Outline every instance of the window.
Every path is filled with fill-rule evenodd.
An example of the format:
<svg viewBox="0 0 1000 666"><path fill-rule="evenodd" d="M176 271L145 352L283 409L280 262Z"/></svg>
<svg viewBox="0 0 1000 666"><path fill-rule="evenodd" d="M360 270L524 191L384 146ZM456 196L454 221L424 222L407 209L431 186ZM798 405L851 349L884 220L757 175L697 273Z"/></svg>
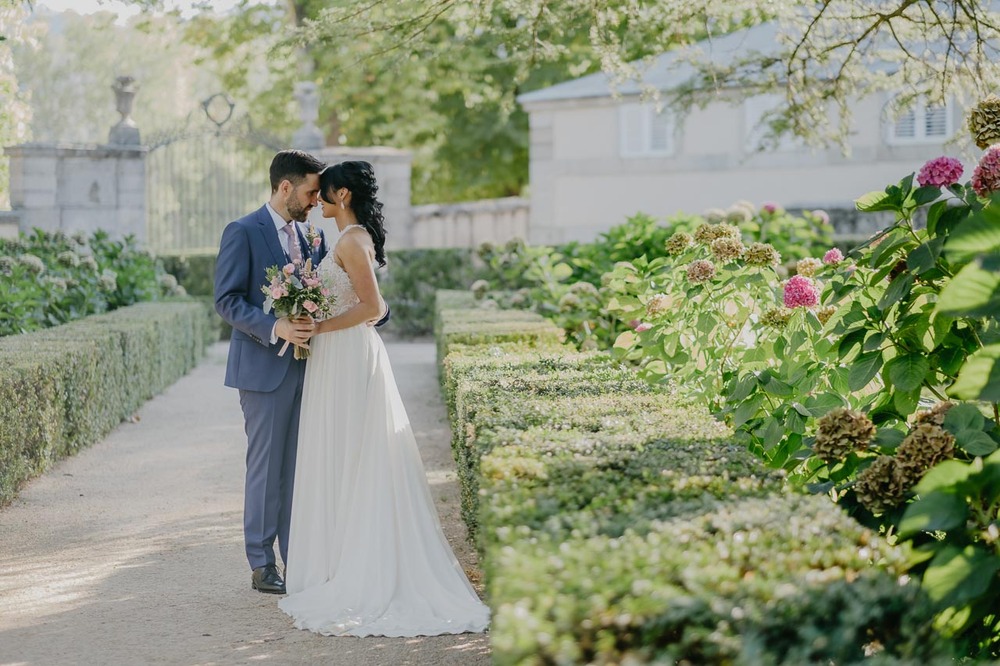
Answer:
<svg viewBox="0 0 1000 666"><path fill-rule="evenodd" d="M628 103L621 106L619 115L620 129L620 153L624 157L666 156L674 153L674 121L670 112L665 109L658 112L654 104Z"/></svg>
<svg viewBox="0 0 1000 666"><path fill-rule="evenodd" d="M951 104L950 100L944 105L928 105L921 99L914 102L911 108L896 118L894 122L890 122L887 136L889 144L930 143L940 142L949 138L953 133Z"/></svg>
<svg viewBox="0 0 1000 666"><path fill-rule="evenodd" d="M744 122L745 150L750 153L761 151L775 152L796 150L803 146L801 140L790 134L784 134L779 137L769 139L763 147L761 143L770 130L768 123L772 118L772 113L780 108L784 100L783 96L775 94L753 96L744 101Z"/></svg>

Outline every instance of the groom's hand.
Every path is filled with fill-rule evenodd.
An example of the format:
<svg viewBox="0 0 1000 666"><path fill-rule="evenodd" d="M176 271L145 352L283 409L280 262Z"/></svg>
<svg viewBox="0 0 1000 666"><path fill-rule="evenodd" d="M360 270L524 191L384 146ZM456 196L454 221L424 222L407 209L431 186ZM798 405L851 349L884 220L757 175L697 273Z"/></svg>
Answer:
<svg viewBox="0 0 1000 666"><path fill-rule="evenodd" d="M276 332L277 336L294 344L301 346L308 346L307 343L314 334L316 325L313 320L306 318L293 319L286 317L278 320L276 326Z"/></svg>

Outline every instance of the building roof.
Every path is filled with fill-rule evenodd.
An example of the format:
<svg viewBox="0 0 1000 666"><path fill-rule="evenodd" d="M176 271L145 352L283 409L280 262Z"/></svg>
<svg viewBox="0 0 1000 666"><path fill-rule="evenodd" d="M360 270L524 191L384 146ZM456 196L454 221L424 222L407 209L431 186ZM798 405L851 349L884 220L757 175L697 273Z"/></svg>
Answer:
<svg viewBox="0 0 1000 666"><path fill-rule="evenodd" d="M622 96L639 95L643 87L652 86L661 91L670 90L688 82L696 72L694 67L688 62L692 55L697 55L697 60L719 65L729 63L736 56L745 57L750 54L774 52L778 28L777 23L766 23L715 38L707 39L685 48L666 52L656 57L650 62L636 61L632 63L642 74L642 81L628 80L619 82L613 89L612 80L605 72L599 72L520 95L516 99L524 105L575 99L611 97L614 89Z"/></svg>

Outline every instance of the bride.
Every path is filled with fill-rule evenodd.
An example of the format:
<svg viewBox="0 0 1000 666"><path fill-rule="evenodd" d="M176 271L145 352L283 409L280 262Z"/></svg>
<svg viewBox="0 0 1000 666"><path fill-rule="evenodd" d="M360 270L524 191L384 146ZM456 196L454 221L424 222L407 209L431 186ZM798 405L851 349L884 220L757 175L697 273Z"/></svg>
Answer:
<svg viewBox="0 0 1000 666"><path fill-rule="evenodd" d="M410 636L483 631L489 623L489 609L478 599L442 532L415 441L380 335L366 323L379 317L384 308L374 273L374 264L385 265L383 218L373 168L368 162L350 161L330 166L319 176L323 218L334 217L342 236L318 267L335 300L332 316L317 325L306 370L302 401L286 577L287 595L278 606L293 619L296 627L327 635L380 636Z"/></svg>

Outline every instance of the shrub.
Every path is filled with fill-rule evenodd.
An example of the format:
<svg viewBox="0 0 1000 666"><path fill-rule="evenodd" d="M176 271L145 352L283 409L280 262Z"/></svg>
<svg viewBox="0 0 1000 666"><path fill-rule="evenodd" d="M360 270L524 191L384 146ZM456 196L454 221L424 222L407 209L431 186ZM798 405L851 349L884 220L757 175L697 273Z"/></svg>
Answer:
<svg viewBox="0 0 1000 666"><path fill-rule="evenodd" d="M199 302L184 301L136 305L42 331L0 338L0 362L5 367L0 379L0 505L8 503L24 481L44 471L56 460L99 440L144 402L193 368L214 336L207 308Z"/></svg>

